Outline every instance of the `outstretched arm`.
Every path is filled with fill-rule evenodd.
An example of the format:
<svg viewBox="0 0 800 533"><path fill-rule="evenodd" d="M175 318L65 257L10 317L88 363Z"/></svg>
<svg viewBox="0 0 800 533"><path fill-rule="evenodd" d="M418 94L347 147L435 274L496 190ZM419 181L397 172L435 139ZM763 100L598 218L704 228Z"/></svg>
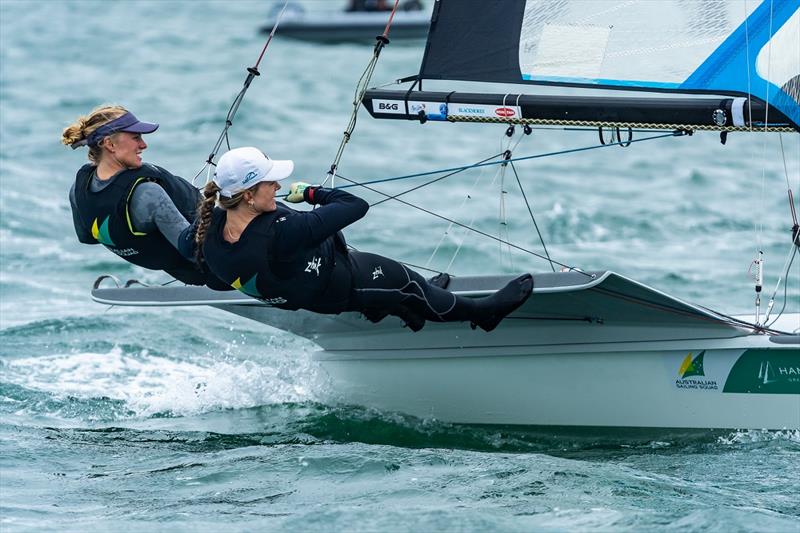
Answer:
<svg viewBox="0 0 800 533"><path fill-rule="evenodd" d="M284 221L276 221L276 229L277 241L275 245L277 254L289 254L300 248L316 245L364 216L369 208L367 202L341 189L331 189L319 187L307 187L303 192L304 201L320 206L317 209L289 217Z"/></svg>

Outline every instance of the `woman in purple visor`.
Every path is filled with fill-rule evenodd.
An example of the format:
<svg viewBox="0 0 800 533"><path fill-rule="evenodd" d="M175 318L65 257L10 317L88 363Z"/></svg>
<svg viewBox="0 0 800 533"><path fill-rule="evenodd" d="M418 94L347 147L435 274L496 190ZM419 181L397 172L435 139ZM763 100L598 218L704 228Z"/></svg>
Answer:
<svg viewBox="0 0 800 533"><path fill-rule="evenodd" d="M200 193L192 184L160 167L142 161L141 153L148 147L142 135L155 132L159 124L140 121L122 106L102 106L79 118L62 132L62 143L73 148L88 146L88 163L78 170L70 195L74 226L79 241L86 244L101 244L125 260L147 269L162 270L184 283L195 285L206 284L213 288L226 289L231 288L200 267L192 259L179 252L182 241L191 240L188 227L195 220Z"/></svg>

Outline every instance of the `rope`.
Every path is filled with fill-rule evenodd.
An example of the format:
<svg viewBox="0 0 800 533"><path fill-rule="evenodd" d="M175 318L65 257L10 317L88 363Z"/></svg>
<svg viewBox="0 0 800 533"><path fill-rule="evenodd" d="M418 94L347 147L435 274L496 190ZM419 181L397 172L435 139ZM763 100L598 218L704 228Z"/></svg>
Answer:
<svg viewBox="0 0 800 533"><path fill-rule="evenodd" d="M786 307L788 299L788 275L798 249L799 248L792 243L791 245L792 249L785 263L783 272L779 278L774 291L771 297L769 307L764 319L765 327L771 327L782 315ZM771 308L782 281L784 285L783 304L780 310L772 321L768 323Z"/></svg>
<svg viewBox="0 0 800 533"><path fill-rule="evenodd" d="M354 183L353 186L358 185L363 187L370 191L394 200L412 208L416 209L460 227L461 227L516 249L542 259L548 260L549 258L510 242L505 241L497 237L429 210L411 203L368 186L365 184ZM569 265L553 260L554 263L565 268L579 272L591 278L592 275L579 270ZM352 181L342 176L338 176L348 181Z"/></svg>
<svg viewBox="0 0 800 533"><path fill-rule="evenodd" d="M469 231L465 229L451 258L444 271L450 271L464 245L467 240L467 235ZM483 175L483 169L481 169L478 176L466 198L464 203L468 200L472 199L473 193ZM496 183L498 178L502 173L505 166L501 165L496 171L492 177L489 187L493 188ZM478 214L478 210L471 210L472 215L467 226L472 228ZM498 231L498 242L500 242L500 250L501 258L503 253L502 246L502 234ZM451 222L445 233L449 233L453 225ZM505 151L495 157L501 156L505 158L507 151ZM509 256L511 251L509 247ZM431 259L434 259L432 254Z"/></svg>
<svg viewBox="0 0 800 533"><path fill-rule="evenodd" d="M499 175L500 180L499 211L499 216L498 237L510 242L510 224L507 217L506 200L506 196L508 192L506 189L506 176L509 163L508 162L527 134L530 133L528 125L524 135L520 135L515 142L513 138L515 133L515 126L510 124L502 135L500 145L502 152L502 161L495 177L492 182L493 186ZM504 248L501 243L499 251L499 255L501 262L507 259L509 268L515 271L514 258L509 247ZM503 106L507 106L506 101L509 94L503 96ZM518 94L514 105L518 107L520 95ZM469 225L471 226L474 221L474 215ZM454 261L455 256L451 261L451 266ZM459 249L463 243L459 243Z"/></svg>
<svg viewBox="0 0 800 533"><path fill-rule="evenodd" d="M798 225L798 220L796 211L794 203L792 188L789 178L788 167L786 161L785 152L782 135L779 135L780 146L784 169L787 186L787 192L789 201L790 211L792 219L794 225Z"/></svg>
<svg viewBox="0 0 800 533"><path fill-rule="evenodd" d="M579 269L552 259L545 249L545 256L509 242L444 216L402 200L398 197L472 168L481 168L501 164L578 152L621 145L677 136L684 136L688 133L682 129L670 133L641 138L630 141L602 144L586 147L495 161L487 161L503 155L498 154L474 164L395 177L361 182L338 174L334 175L351 183L348 185L342 185L342 189L359 186L386 197L370 205L374 207L390 200L394 200L446 221L453 225L459 226L476 233L549 262L552 268L553 264L575 271L581 272ZM374 189L370 185L437 174L448 173L423 184L397 194L393 195Z"/></svg>
<svg viewBox="0 0 800 533"><path fill-rule="evenodd" d="M716 131L739 132L761 131L766 132L796 132L792 126L769 126L765 124L763 129L751 130L749 126L731 126L676 124L669 124L638 122L623 122L553 119L517 118L482 117L459 115L448 115L447 120L451 122L466 122L485 123L554 125L561 126L582 126L595 128L599 127L644 128L659 130L669 129L691 131Z"/></svg>
<svg viewBox="0 0 800 533"><path fill-rule="evenodd" d="M793 224L792 229L792 241L790 245L791 249L777 282L774 290L770 298L764 320L765 326L769 327L777 321L783 313L786 307L788 298L788 287L789 273L796 253L798 249L794 242L794 232L797 231L798 225L797 213L795 208L792 187L789 178L788 167L786 161L784 144L782 135L779 134L780 146L787 188L787 193L789 202L790 212ZM772 321L768 323L773 305L781 283L784 284L783 304L780 310Z"/></svg>
<svg viewBox="0 0 800 533"><path fill-rule="evenodd" d="M450 172L456 173L465 170L487 166L502 164L507 161L486 162L482 162L470 165L442 169L368 181L359 181L347 178L337 173L335 177L340 177L351 183L351 185L345 185L340 188L346 188L369 185L427 176ZM508 163L579 152L616 146L624 144L628 144L628 140L624 143L620 142L601 144L586 147L553 152L546 153L509 159ZM631 143L635 143L664 138L669 137L679 137L689 134L683 130L676 130L674 132L631 140Z"/></svg>
<svg viewBox="0 0 800 533"><path fill-rule="evenodd" d="M343 133L343 137L330 168L322 185L326 185L329 180L331 181L331 187L335 187L334 178L345 148L351 137L356 125L358 112L372 76L376 67L377 62L383 47L389 43L388 34L396 11L400 0L396 0L383 33L376 37L376 43L373 51L373 55L366 68L359 79L356 85L353 102L353 109L346 129Z"/></svg>
<svg viewBox="0 0 800 533"><path fill-rule="evenodd" d="M452 223L445 230L433 250L426 263L426 267L431 264L434 258L438 252L446 237L452 228ZM463 208L472 197L472 191L476 189L478 182L482 179L483 171L482 169L474 181L469 191L465 196L460 205L459 209ZM406 194L415 190L446 178L460 171L441 177L405 191L400 194ZM485 159L481 162L498 157L502 154L497 154ZM385 199L378 202L381 203L387 201L389 199ZM458 253L458 249L454 253L454 257ZM452 258L450 264L452 264L453 260ZM459 244L459 250L461 245Z"/></svg>
<svg viewBox="0 0 800 533"><path fill-rule="evenodd" d="M745 46L746 55L747 90L748 116L750 121L752 118L752 99L750 63L749 44L749 28L748 24L749 16L747 0L744 0L744 17L745 29L746 47ZM752 124L750 124L748 131L752 131Z"/></svg>
<svg viewBox="0 0 800 533"><path fill-rule="evenodd" d="M515 166L514 166L512 162L511 167L513 171L525 203L541 243L545 254L553 272L557 271L556 270L545 243L531 208Z"/></svg>
<svg viewBox="0 0 800 533"><path fill-rule="evenodd" d="M228 136L228 131L233 124L233 120L246 93L255 77L260 75L258 68L275 33L287 7L289 0L285 0L283 7L278 15L271 31L257 60L253 66L246 69L248 73L242 88L235 98L228 111L223 129L203 166L192 179L192 185L203 172L206 169L207 171L205 184L211 180L211 168L215 166L214 159L225 140L228 149L230 150L230 144Z"/></svg>
<svg viewBox="0 0 800 533"><path fill-rule="evenodd" d="M484 166L483 163L495 158L502 156L502 152L484 159L475 164L455 169L448 169L440 171L435 171L432 173L448 172L449 173L407 190L393 196L389 195L384 199L372 204L373 207L395 198L409 193L442 180L469 169ZM368 185L376 183L380 183L386 181L391 181L413 177L417 177L420 175L415 175L396 178L390 178L386 180L376 180L372 182L358 182L352 179L349 179L337 174L337 177L340 177L353 184L340 187L341 189L362 185ZM431 173L421 173L427 175ZM455 170L450 173L449 170Z"/></svg>

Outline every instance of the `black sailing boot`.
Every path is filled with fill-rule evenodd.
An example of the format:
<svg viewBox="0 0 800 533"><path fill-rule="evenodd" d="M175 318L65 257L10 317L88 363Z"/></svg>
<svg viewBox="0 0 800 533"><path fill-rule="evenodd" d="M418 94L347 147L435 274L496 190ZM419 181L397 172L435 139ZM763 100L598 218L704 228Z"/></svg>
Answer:
<svg viewBox="0 0 800 533"><path fill-rule="evenodd" d="M450 281L451 277L448 273L442 272L431 278L426 281L431 285L438 287L442 289L447 289Z"/></svg>
<svg viewBox="0 0 800 533"><path fill-rule="evenodd" d="M479 327L487 332L491 331L509 314L515 310L527 300L533 289L533 279L531 274L525 274L511 281L504 287L492 295L475 301L477 309L477 314L471 321L471 328Z"/></svg>

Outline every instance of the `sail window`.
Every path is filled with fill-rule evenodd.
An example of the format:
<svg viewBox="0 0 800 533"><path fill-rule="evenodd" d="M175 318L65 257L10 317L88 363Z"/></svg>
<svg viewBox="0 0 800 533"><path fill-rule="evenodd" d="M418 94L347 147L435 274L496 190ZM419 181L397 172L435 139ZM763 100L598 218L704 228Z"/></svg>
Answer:
<svg viewBox="0 0 800 533"><path fill-rule="evenodd" d="M676 88L708 58L756 6L757 2L750 3L746 12L744 5L721 1L689 2L682 0L661 0L654 2L607 0L571 0L563 2L527 0L519 42L519 62L523 80L623 85L634 82L639 87Z"/></svg>
<svg viewBox="0 0 800 533"><path fill-rule="evenodd" d="M756 59L756 71L758 75L779 87L793 99L795 103L800 104L800 11L796 11L765 45L760 50Z"/></svg>

